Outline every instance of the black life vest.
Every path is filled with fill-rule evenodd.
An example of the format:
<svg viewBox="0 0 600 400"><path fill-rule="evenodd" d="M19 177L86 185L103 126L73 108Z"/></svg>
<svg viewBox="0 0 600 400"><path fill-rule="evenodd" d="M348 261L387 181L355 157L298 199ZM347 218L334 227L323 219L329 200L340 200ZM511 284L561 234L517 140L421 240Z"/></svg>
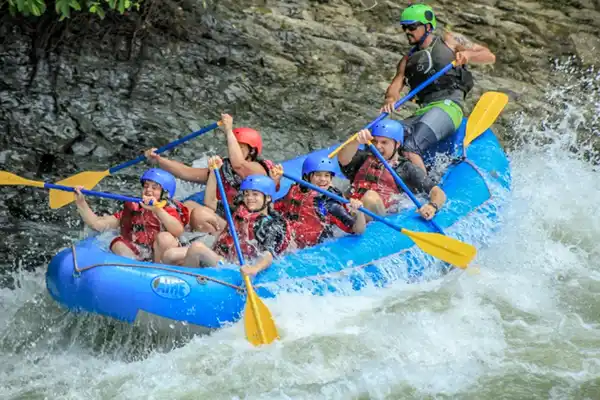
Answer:
<svg viewBox="0 0 600 400"><path fill-rule="evenodd" d="M441 70L450 63L455 60L455 53L444 41L441 37L435 37L433 43L425 49L416 48L407 57L407 61L405 71L405 82L413 89ZM464 66L459 66L449 70L443 75L421 90L416 96L418 105L426 105L436 101L447 100L451 100L461 106L467 93L473 88L474 84L473 77L470 71Z"/></svg>

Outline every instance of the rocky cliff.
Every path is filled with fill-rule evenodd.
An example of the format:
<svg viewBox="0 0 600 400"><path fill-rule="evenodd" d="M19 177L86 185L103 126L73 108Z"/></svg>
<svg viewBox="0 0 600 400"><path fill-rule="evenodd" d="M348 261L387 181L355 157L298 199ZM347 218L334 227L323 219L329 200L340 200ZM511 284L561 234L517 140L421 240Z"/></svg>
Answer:
<svg viewBox="0 0 600 400"><path fill-rule="evenodd" d="M158 146L218 119L222 110L234 115L234 124L254 126L265 134L265 153L277 161L334 143L377 116L383 95L397 64L408 45L397 20L406 2L379 0L298 0L294 1L188 0L167 2L169 14L162 18L144 18L134 15L104 19L77 18L64 22L18 19L3 15L0 26L0 168L34 179L54 181L86 169L103 169L133 157L146 147ZM576 64L593 64L600 48L600 0L535 1L479 0L468 3L451 0L431 1L443 26L487 45L497 56L496 65L472 68L477 80L470 104L486 89L509 92L512 100L499 122L498 131L508 143L512 134L508 128L511 112L522 109L532 113L543 108L541 93L552 81L555 62L576 56ZM36 189L1 188L0 217L7 234L5 248L18 239L27 220L56 219L69 215L73 210L49 211L46 194ZM220 149L223 141L220 133L211 133L168 154L188 163L206 151ZM117 177L104 180L99 189L114 190L119 181ZM45 242L39 246L41 253L54 253ZM132 169L122 175L130 178L140 170ZM400 115L410 112L410 104ZM12 251L11 262L18 256Z"/></svg>

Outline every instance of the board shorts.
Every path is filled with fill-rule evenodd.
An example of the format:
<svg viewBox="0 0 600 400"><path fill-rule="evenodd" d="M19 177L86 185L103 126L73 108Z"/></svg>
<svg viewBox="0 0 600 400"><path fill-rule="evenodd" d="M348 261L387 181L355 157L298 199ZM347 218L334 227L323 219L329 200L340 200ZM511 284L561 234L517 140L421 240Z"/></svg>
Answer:
<svg viewBox="0 0 600 400"><path fill-rule="evenodd" d="M453 134L461 124L463 116L463 112L460 105L450 100L444 100L433 102L418 110L415 115L400 122L404 125L405 131L405 135L404 148L408 151L421 155L431 146Z"/></svg>
<svg viewBox="0 0 600 400"><path fill-rule="evenodd" d="M204 205L204 197L205 193L204 191L200 191L189 196L185 199L183 200L184 204L186 201L193 201L201 205Z"/></svg>

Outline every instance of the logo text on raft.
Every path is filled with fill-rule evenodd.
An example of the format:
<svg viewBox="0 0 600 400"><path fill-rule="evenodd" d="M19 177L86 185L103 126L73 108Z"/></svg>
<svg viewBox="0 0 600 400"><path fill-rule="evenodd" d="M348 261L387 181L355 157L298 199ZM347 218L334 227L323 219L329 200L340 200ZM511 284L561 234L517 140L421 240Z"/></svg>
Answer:
<svg viewBox="0 0 600 400"><path fill-rule="evenodd" d="M160 296L165 298L174 299L180 299L186 297L190 293L191 289L187 282L180 278L172 276L158 276L153 279L151 285L154 292Z"/></svg>

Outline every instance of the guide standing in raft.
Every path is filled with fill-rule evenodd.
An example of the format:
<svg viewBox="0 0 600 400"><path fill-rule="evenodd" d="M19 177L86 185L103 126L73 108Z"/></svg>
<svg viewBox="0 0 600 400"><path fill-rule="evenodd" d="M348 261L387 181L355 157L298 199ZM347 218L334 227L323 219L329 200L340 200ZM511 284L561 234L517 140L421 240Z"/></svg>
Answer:
<svg viewBox="0 0 600 400"><path fill-rule="evenodd" d="M488 48L474 43L462 35L448 32L438 35L434 34L437 24L433 8L424 4L413 4L403 11L400 22L409 42L413 47L405 57L399 62L396 74L386 92L384 104L380 110L392 114L394 103L399 100L401 91L406 83L411 89L416 87L455 60L456 66L422 90L416 97L417 104L422 106L414 115L403 121L405 128L404 156L416 165L426 170L421 155L426 149L454 133L461 124L464 112L464 99L473 86L473 77L466 68L465 64L495 64L495 56Z"/></svg>

